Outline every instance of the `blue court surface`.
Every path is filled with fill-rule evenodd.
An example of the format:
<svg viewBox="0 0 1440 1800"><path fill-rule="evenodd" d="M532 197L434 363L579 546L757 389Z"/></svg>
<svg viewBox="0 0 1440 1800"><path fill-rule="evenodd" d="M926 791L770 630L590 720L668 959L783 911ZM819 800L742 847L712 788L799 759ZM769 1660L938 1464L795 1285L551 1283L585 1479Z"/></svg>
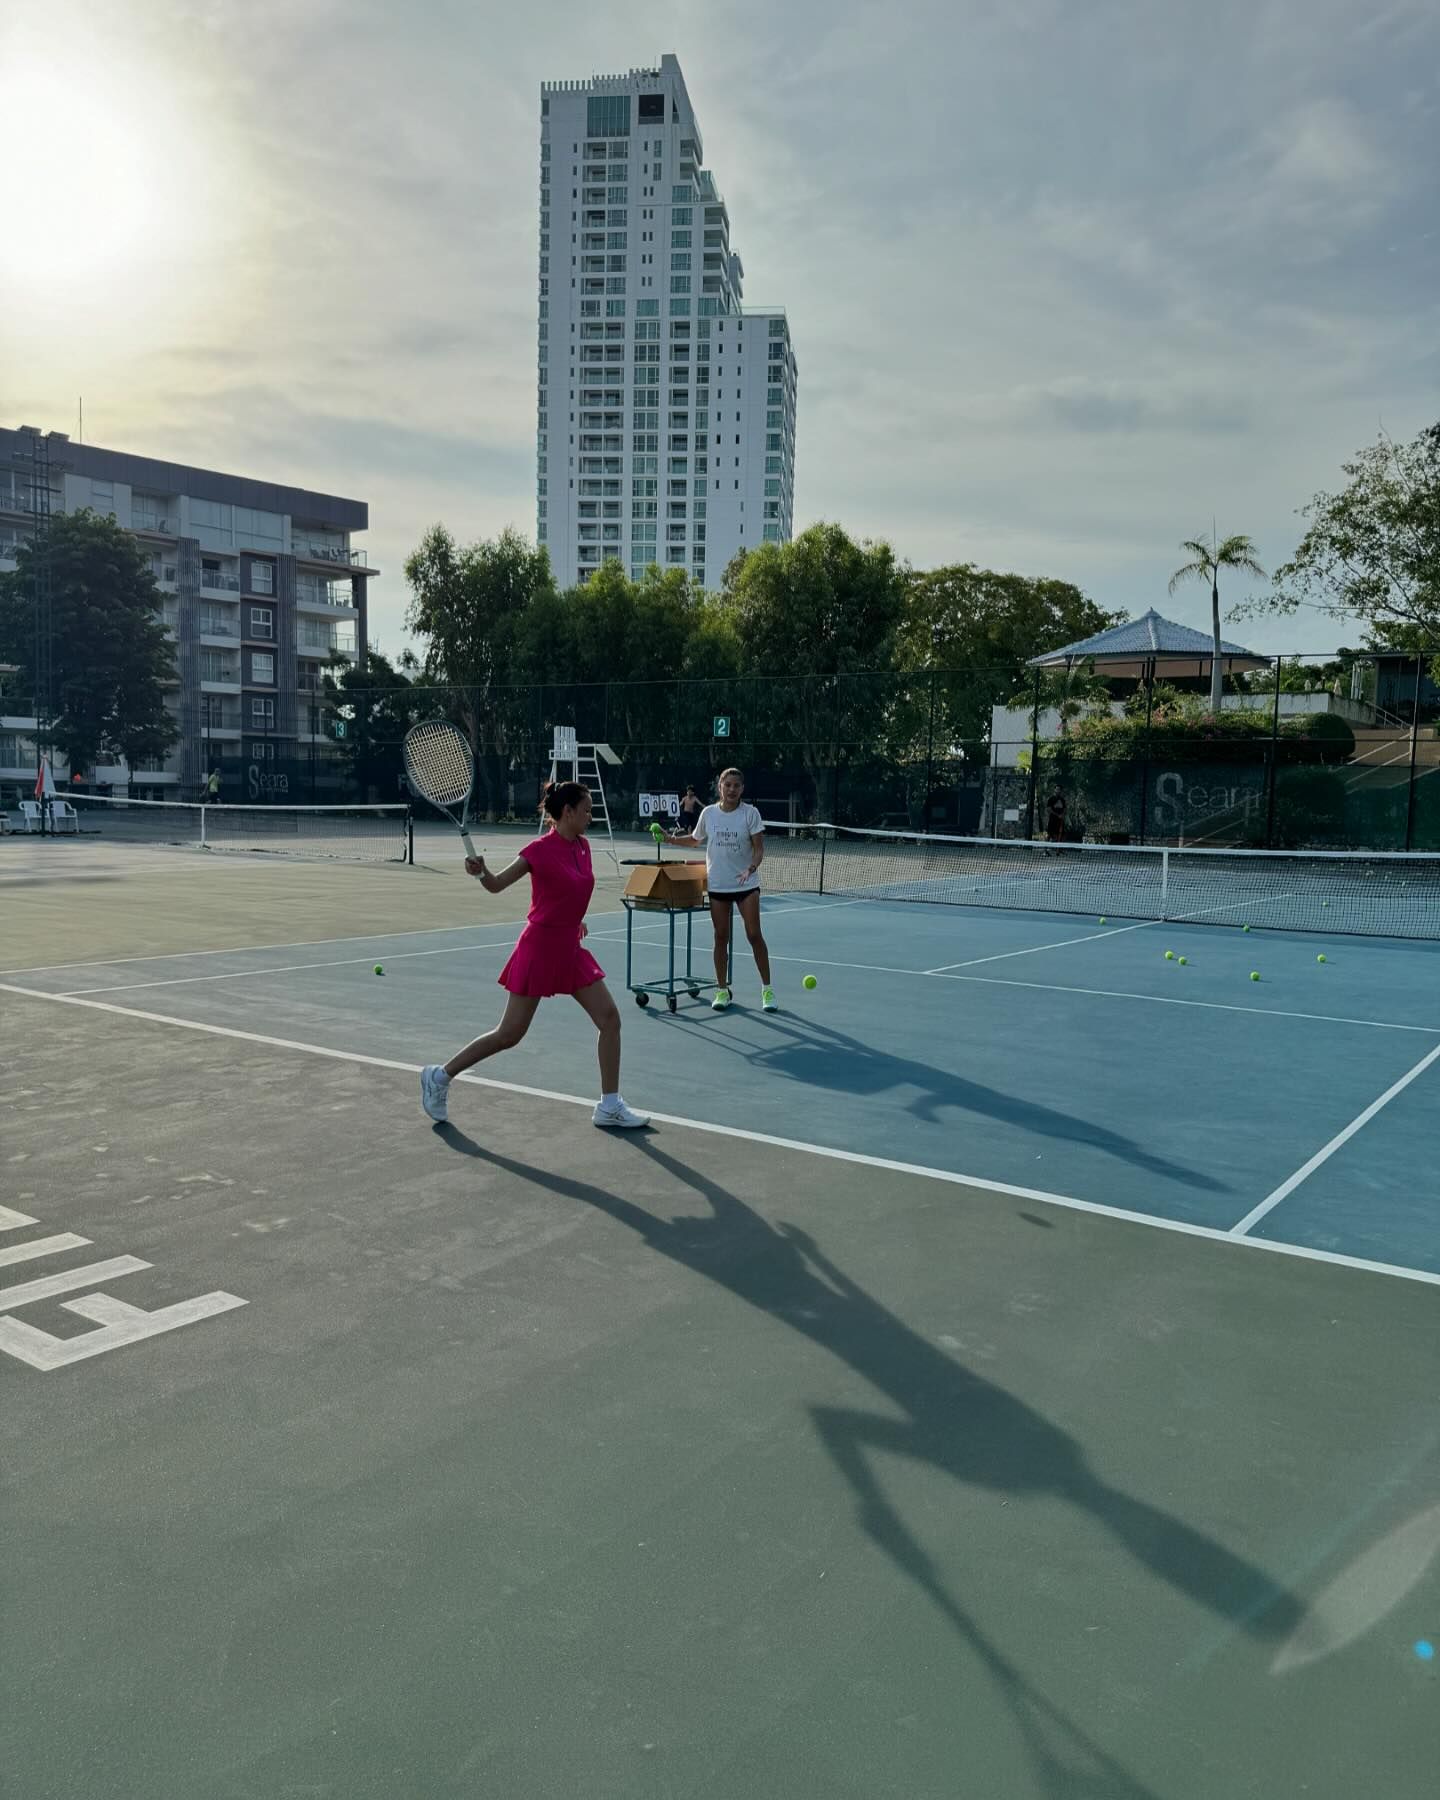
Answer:
<svg viewBox="0 0 1440 1800"><path fill-rule="evenodd" d="M1020 1192L1038 1202L1118 1211L1160 1224L1440 1279L1432 1137L1440 1079L1440 944L1042 914L798 895L768 897L763 915L782 1010L761 1013L758 978L743 945L736 959L736 1005L723 1015L687 996L672 1016L660 1002L641 1010L624 990L626 914L593 911L590 941L624 1010L624 1091L632 1104L671 1119ZM34 991L405 1066L443 1060L497 1019L503 997L494 982L518 927L490 925L14 972L5 981ZM593 1032L573 1003L546 1001L525 1044L483 1066L452 1091L451 1117L482 1137L490 1083L590 1102L596 1090ZM664 920L635 915L636 982L664 975ZM694 922L697 977L713 983L704 917ZM388 1121L392 1131L428 1129L417 1104Z"/></svg>

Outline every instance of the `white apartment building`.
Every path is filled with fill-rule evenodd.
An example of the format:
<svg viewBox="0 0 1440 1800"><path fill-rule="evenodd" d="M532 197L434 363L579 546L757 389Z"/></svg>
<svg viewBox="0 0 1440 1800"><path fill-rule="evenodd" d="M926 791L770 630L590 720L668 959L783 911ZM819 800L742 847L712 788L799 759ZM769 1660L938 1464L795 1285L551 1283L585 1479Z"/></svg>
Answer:
<svg viewBox="0 0 1440 1800"><path fill-rule="evenodd" d="M88 508L111 517L133 534L155 573L164 620L174 637L178 680L166 699L181 735L164 765L143 770L105 763L83 773L91 784L155 798L196 798L211 770L220 772L223 800L308 802L340 798L341 767L323 729L323 671L335 653L353 662L365 656L368 583L377 573L351 535L368 527L368 506L358 501L74 443L64 434L0 428L0 570L13 570L19 545L33 535L44 515ZM36 775L36 721L31 697L18 693L13 672L0 687L0 785L31 787Z"/></svg>
<svg viewBox="0 0 1440 1800"><path fill-rule="evenodd" d="M618 559L637 580L649 564L684 567L697 582L715 588L736 551L792 536L797 366L784 309L742 306L743 267L731 245L728 209L704 160L701 136L676 57L665 55L658 68L542 85L538 356L537 529L562 587L583 581L607 559Z"/></svg>

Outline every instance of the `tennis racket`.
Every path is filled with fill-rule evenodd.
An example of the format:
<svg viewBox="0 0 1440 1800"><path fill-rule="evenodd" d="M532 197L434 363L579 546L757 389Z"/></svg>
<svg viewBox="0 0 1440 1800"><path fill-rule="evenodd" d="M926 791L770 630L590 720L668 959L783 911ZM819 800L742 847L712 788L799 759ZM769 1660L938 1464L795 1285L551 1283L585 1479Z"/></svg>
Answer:
<svg viewBox="0 0 1440 1800"><path fill-rule="evenodd" d="M468 859L479 856L468 831L468 809L472 788L472 758L469 744L458 728L449 722L433 720L414 725L404 736L403 751L406 773L414 792L448 815L458 828Z"/></svg>

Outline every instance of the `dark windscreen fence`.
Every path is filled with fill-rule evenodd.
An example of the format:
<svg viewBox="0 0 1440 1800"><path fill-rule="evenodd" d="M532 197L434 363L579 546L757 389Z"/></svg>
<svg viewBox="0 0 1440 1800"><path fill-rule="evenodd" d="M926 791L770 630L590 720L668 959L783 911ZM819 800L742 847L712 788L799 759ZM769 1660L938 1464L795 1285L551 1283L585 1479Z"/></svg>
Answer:
<svg viewBox="0 0 1440 1800"><path fill-rule="evenodd" d="M767 820L763 882L770 891L810 892L854 898L1094 916L1098 918L1206 923L1250 928L1425 939L1440 939L1440 855L1393 853L1248 851L1029 842L862 830L832 825L795 826Z"/></svg>
<svg viewBox="0 0 1440 1800"><path fill-rule="evenodd" d="M353 862L404 862L410 860L410 811L406 805L305 806L208 804L75 795L66 797L74 818L62 814L55 821L57 835L69 831L119 845L186 847L216 851L266 853Z"/></svg>

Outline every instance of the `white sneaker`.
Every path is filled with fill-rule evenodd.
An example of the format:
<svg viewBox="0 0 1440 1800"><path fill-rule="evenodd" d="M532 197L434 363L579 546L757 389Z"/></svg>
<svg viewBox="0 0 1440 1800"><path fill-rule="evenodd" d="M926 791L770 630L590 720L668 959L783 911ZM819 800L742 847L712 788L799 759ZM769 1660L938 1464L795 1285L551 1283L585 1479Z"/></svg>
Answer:
<svg viewBox="0 0 1440 1800"><path fill-rule="evenodd" d="M591 1121L596 1127L626 1129L638 1129L650 1125L649 1116L632 1109L621 1099L608 1103L602 1101L595 1106Z"/></svg>
<svg viewBox="0 0 1440 1800"><path fill-rule="evenodd" d="M448 1122L448 1089L451 1081L441 1065L428 1065L422 1069L420 1078L421 1098L424 1111L433 1121Z"/></svg>
<svg viewBox="0 0 1440 1800"><path fill-rule="evenodd" d="M774 991L769 985L762 986L762 1011L771 1012L778 1010L778 1003Z"/></svg>
<svg viewBox="0 0 1440 1800"><path fill-rule="evenodd" d="M717 988L712 1004L712 1010L721 1011L728 1009L731 1003L731 994L729 988Z"/></svg>

